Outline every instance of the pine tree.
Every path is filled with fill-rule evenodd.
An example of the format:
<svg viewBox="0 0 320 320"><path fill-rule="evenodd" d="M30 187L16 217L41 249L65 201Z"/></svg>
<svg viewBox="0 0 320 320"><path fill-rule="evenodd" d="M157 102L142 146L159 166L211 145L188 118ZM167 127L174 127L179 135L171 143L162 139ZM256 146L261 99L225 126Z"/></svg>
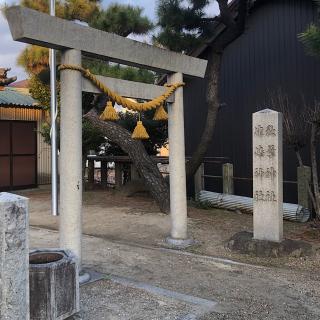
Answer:
<svg viewBox="0 0 320 320"><path fill-rule="evenodd" d="M164 0L160 1L157 9L158 23L162 30L154 37L154 41L174 51L190 52L194 48L202 43L209 37L212 30L212 23L213 19L208 18L205 13L206 7L210 4L210 0L189 0L187 5L178 0Z"/></svg>

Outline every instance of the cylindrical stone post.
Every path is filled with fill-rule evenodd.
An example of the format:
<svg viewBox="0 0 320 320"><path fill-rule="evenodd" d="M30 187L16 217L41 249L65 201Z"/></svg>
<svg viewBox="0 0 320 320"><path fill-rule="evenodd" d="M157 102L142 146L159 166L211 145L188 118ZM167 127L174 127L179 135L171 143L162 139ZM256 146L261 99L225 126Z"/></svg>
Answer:
<svg viewBox="0 0 320 320"><path fill-rule="evenodd" d="M202 163L199 167L194 176L194 184L195 198L197 202L200 191L204 189L204 176L203 178L204 172L204 164Z"/></svg>
<svg viewBox="0 0 320 320"><path fill-rule="evenodd" d="M306 208L310 208L309 187L310 187L311 179L311 168L308 166L299 166L297 169L297 174L298 194L298 204Z"/></svg>
<svg viewBox="0 0 320 320"><path fill-rule="evenodd" d="M61 70L61 110L60 133L60 230L60 245L62 249L69 249L77 256L80 268L81 262L82 217L82 77L80 71L70 70ZM81 52L77 50L72 49L62 52L61 60L62 64L66 64L81 65Z"/></svg>
<svg viewBox="0 0 320 320"><path fill-rule="evenodd" d="M253 126L252 130L253 138L253 216L254 238L260 240L264 240L276 242L282 241L283 235L283 157L282 122L282 114L278 112L268 109L253 113Z"/></svg>
<svg viewBox="0 0 320 320"><path fill-rule="evenodd" d="M223 166L222 170L223 172L223 193L226 194L234 194L234 190L233 171L233 164L229 163L224 163Z"/></svg>
<svg viewBox="0 0 320 320"><path fill-rule="evenodd" d="M28 199L23 197L4 192L0 194L0 320L29 320L29 245L28 236L29 226L28 203Z"/></svg>
<svg viewBox="0 0 320 320"><path fill-rule="evenodd" d="M168 108L169 117L168 124L169 146L170 146L169 157L170 187L170 204L171 226L171 237L174 239L180 239L182 240L187 239L187 208L186 185L185 158L185 148L184 125L183 94L183 88L181 87L176 90L174 103L169 105ZM183 82L183 75L180 73L176 73L168 76L168 83L176 83Z"/></svg>

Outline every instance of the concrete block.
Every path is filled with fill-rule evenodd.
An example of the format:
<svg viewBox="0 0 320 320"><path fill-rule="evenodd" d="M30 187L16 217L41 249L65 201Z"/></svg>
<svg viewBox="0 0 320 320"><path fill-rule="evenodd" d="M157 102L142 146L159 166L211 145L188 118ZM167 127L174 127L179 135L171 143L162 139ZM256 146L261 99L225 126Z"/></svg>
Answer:
<svg viewBox="0 0 320 320"><path fill-rule="evenodd" d="M29 251L28 230L29 226L28 203L28 199L17 195L4 192L0 194L0 320L29 320Z"/></svg>

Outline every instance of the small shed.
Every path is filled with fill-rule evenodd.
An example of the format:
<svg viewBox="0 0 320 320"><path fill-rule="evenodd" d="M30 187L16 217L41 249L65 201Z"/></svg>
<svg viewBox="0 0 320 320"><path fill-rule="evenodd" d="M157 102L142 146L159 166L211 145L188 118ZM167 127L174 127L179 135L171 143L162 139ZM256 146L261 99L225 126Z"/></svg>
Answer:
<svg viewBox="0 0 320 320"><path fill-rule="evenodd" d="M51 165L50 146L44 140L41 134L41 130L43 123L47 121L48 114L28 93L27 88L8 87L8 85L16 80L16 77L11 78L7 78L7 73L10 69L0 68L0 172L0 191L16 190L19 189L32 188L42 184L49 184L51 181L50 177Z"/></svg>

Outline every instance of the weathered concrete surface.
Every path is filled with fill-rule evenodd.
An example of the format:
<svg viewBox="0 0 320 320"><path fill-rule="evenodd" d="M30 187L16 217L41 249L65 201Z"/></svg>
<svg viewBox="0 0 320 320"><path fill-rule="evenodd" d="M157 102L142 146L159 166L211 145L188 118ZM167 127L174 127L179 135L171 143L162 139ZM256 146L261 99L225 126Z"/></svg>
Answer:
<svg viewBox="0 0 320 320"><path fill-rule="evenodd" d="M0 320L29 320L29 245L28 232L29 224L28 199L23 197L3 192L0 195Z"/></svg>
<svg viewBox="0 0 320 320"><path fill-rule="evenodd" d="M132 320L141 319L146 320L189 319L214 320L219 319L238 320L242 319L255 320L265 319L270 320L301 320L318 319L320 315L319 301L320 297L319 275L316 273L304 272L286 268L272 268L238 264L227 261L194 254L158 248L136 246L132 244L122 244L94 237L84 236L84 264L91 269L104 273L109 281L103 281L81 287L81 305L83 319ZM193 307L198 307L194 303L178 300L179 295L193 296L194 301L198 298L219 302L213 311L191 318L186 316ZM59 235L55 232L31 228L32 246L55 246ZM176 298L165 296L167 292L159 290L157 295L150 287L157 287L177 293ZM117 285L113 276L130 279L130 283Z"/></svg>
<svg viewBox="0 0 320 320"><path fill-rule="evenodd" d="M22 42L35 44L60 50L73 49L81 50L85 54L110 60L116 62L155 70L159 71L180 72L187 75L204 78L207 61L173 52L129 39L113 34L101 31L72 22L22 7L15 6L7 10L6 13L13 39Z"/></svg>
<svg viewBox="0 0 320 320"><path fill-rule="evenodd" d="M252 126L253 148L253 211L254 239L263 240L278 242L282 241L283 235L283 159L282 118L282 114L278 112L268 109L254 113L252 117L253 122Z"/></svg>
<svg viewBox="0 0 320 320"><path fill-rule="evenodd" d="M82 94L81 89L82 77L80 72L72 70L61 70L61 109L60 136L60 227L60 248L70 250L78 257L79 267L81 270L81 248L82 226ZM61 63L81 65L81 52L76 50L68 50L62 53Z"/></svg>
<svg viewBox="0 0 320 320"><path fill-rule="evenodd" d="M167 107L169 116L168 123L168 135L170 148L169 155L169 170L170 174L169 176L170 184L170 206L171 228L171 238L176 239L183 240L188 238L187 229L187 205L186 182L185 159L185 146L184 121L183 88L181 87L175 91L175 102ZM176 73L168 77L168 83L174 83L183 82L183 75L180 73Z"/></svg>
<svg viewBox="0 0 320 320"><path fill-rule="evenodd" d="M63 320L75 314L80 311L79 298L79 272L77 262L77 258L71 251L56 249L43 249L33 250L30 255L30 268L29 272L30 278L30 318L40 320Z"/></svg>
<svg viewBox="0 0 320 320"><path fill-rule="evenodd" d="M139 99L151 100L165 93L167 89L163 86L159 86L151 84L142 83L131 81L113 78L101 76L96 76L100 81L112 90L125 97ZM82 88L83 92L99 93L101 92L96 86L92 84L92 82L84 78L83 77ZM167 99L167 102L174 102L174 94Z"/></svg>

